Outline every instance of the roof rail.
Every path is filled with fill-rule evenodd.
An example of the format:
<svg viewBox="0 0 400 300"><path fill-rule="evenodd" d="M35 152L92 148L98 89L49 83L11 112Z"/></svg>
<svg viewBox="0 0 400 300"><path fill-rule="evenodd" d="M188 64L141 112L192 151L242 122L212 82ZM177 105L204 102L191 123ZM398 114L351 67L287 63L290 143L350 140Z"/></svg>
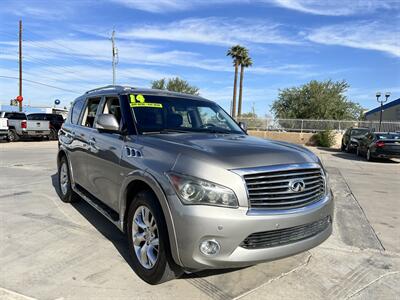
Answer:
<svg viewBox="0 0 400 300"><path fill-rule="evenodd" d="M115 89L119 91L122 90L129 88L132 89L131 87L126 87L118 85L109 85L105 86L93 89L85 92L85 94L86 94L97 91L108 89Z"/></svg>

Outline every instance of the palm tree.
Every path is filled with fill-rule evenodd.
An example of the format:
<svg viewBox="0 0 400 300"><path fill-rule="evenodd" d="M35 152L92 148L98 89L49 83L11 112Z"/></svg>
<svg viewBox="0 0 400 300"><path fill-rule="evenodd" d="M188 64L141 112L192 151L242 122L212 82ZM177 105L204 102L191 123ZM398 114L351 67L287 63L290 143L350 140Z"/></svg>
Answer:
<svg viewBox="0 0 400 300"><path fill-rule="evenodd" d="M246 68L252 66L253 63L251 57L247 54L241 59L240 66L241 64L240 81L239 93L238 106L238 117L240 117L242 112L242 100L243 86L244 68Z"/></svg>
<svg viewBox="0 0 400 300"><path fill-rule="evenodd" d="M232 117L235 118L236 110L236 100L237 82L238 68L241 62L242 57L243 57L248 54L247 53L247 49L239 45L234 45L236 46L232 46L228 51L226 55L232 57L233 61L233 64L235 68L234 83L233 97L232 106Z"/></svg>

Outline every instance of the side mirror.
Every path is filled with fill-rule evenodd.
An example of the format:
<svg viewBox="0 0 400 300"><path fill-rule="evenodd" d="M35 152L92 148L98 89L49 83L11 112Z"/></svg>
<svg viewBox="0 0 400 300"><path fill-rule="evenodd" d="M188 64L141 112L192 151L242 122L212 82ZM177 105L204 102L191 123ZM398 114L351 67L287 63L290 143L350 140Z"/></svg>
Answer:
<svg viewBox="0 0 400 300"><path fill-rule="evenodd" d="M97 117L96 125L95 123L95 128L99 130L99 131L114 132L119 132L119 124L114 115L110 114L102 114Z"/></svg>
<svg viewBox="0 0 400 300"><path fill-rule="evenodd" d="M248 127L246 122L240 122L238 123L241 128L246 132L247 132Z"/></svg>

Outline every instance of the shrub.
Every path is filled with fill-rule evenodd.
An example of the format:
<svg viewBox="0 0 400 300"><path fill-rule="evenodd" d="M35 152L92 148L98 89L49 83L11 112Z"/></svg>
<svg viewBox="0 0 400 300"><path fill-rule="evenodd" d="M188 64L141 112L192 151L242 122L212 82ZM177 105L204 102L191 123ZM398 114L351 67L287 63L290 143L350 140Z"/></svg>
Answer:
<svg viewBox="0 0 400 300"><path fill-rule="evenodd" d="M318 146L325 147L330 147L334 145L335 143L335 135L333 131L331 130L325 130L317 133L313 136L313 140L314 140L316 145Z"/></svg>

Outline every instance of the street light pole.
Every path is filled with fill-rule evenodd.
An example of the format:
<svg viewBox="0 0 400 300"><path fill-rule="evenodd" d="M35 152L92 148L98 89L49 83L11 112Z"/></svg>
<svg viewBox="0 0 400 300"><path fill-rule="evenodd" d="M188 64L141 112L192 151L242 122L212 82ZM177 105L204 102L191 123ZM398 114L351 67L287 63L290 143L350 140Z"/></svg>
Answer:
<svg viewBox="0 0 400 300"><path fill-rule="evenodd" d="M377 102L381 103L380 104L380 111L379 128L379 132L381 131L381 127L383 111L383 103L387 102L387 101L391 94L388 92L385 93L385 100L379 100L380 96L381 98L381 93L379 92L376 93Z"/></svg>

